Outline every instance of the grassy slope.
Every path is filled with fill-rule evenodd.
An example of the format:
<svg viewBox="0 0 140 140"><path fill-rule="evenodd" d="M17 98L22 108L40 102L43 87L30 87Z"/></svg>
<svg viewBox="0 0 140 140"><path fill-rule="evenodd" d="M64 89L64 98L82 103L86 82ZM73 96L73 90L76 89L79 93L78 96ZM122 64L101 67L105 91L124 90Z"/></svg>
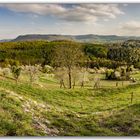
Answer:
<svg viewBox="0 0 140 140"><path fill-rule="evenodd" d="M59 135L98 135L140 135L140 108L139 110L140 102L140 85L135 85L117 89L115 88L100 89L96 90L90 89L74 89L74 90L54 88L52 89L45 87L39 87L35 85L31 86L24 83L16 85L12 80L4 79L0 81L0 96L1 100L0 105L0 111L2 112L0 115L0 135L52 135L50 136ZM134 92L134 97L133 104L130 104L131 92L135 91ZM44 81L46 85L53 84L53 82Z"/></svg>

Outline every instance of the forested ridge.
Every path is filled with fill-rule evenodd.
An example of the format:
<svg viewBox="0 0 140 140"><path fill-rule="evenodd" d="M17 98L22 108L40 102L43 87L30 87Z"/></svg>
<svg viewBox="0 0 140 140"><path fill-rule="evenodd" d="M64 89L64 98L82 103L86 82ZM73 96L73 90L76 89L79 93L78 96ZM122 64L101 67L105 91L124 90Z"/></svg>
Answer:
<svg viewBox="0 0 140 140"><path fill-rule="evenodd" d="M126 63L132 63L137 67L139 67L140 44L140 40L129 40L122 43L102 43L98 44L92 43L80 43L72 41L60 40L62 41L50 41L52 42L44 41L33 41L13 42L6 42L0 43L0 64L3 65L3 61L5 64L5 60L7 62L11 60L16 60L18 61L22 64L51 64L51 62L53 55L54 48L55 48L59 49L62 45L63 46L69 47L70 44L76 47L76 44L80 45L81 49L88 58L89 66L92 67L101 67L101 66L113 68L123 64Z"/></svg>

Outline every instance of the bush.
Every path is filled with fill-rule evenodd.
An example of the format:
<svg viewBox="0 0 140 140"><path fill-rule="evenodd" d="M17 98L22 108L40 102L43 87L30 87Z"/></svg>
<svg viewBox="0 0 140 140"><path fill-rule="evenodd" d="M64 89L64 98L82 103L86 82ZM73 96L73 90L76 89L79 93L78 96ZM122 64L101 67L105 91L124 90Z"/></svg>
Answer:
<svg viewBox="0 0 140 140"><path fill-rule="evenodd" d="M2 71L3 76L7 76L10 75L10 69L8 68L3 68Z"/></svg>
<svg viewBox="0 0 140 140"><path fill-rule="evenodd" d="M106 79L109 80L113 79L114 75L114 71L112 70L107 70L106 73Z"/></svg>
<svg viewBox="0 0 140 140"><path fill-rule="evenodd" d="M129 80L130 78L130 71L129 73L130 69L129 68L129 72L126 67L120 67L115 70L107 70L106 73L106 79L109 80Z"/></svg>
<svg viewBox="0 0 140 140"><path fill-rule="evenodd" d="M48 65L46 65L42 68L42 72L45 73L51 74L54 70L52 69L54 68Z"/></svg>

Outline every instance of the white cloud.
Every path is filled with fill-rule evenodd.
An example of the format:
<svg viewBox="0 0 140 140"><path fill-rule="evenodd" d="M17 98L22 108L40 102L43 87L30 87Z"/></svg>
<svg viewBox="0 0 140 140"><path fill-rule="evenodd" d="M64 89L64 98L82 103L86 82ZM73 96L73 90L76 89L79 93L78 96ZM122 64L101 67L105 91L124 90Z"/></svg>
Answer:
<svg viewBox="0 0 140 140"><path fill-rule="evenodd" d="M140 36L140 21L131 20L133 21L129 21L122 23L120 23L117 30L116 30L119 35L135 36Z"/></svg>
<svg viewBox="0 0 140 140"><path fill-rule="evenodd" d="M123 24L119 27L121 27L121 29L130 30L137 31L135 30L140 30L140 21L130 21L128 22L127 22Z"/></svg>
<svg viewBox="0 0 140 140"><path fill-rule="evenodd" d="M124 12L120 9L118 4L75 4L71 6L67 5L67 7L63 4L1 4L0 6L8 8L9 10L17 12L30 13L37 15L42 15L44 16L49 15L53 17L55 17L62 20L69 21L81 22L82 21L94 21L94 22L101 18L109 19L113 19L120 15L124 14Z"/></svg>
<svg viewBox="0 0 140 140"><path fill-rule="evenodd" d="M126 7L129 5L126 3L124 3L123 6Z"/></svg>

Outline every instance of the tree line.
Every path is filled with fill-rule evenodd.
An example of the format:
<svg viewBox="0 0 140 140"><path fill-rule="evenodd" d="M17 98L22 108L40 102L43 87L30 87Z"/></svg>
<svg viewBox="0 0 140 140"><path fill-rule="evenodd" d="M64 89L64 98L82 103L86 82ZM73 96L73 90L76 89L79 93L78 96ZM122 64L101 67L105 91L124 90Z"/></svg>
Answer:
<svg viewBox="0 0 140 140"><path fill-rule="evenodd" d="M13 60L18 60L21 64L25 65L26 64L27 65L32 64L30 65L39 64L44 65L48 64L50 65L54 65L53 61L54 53L55 53L59 52L59 47L61 50L61 47L65 46L68 48L69 46L73 46L73 48L79 46L79 47L82 52L86 57L86 60L81 63L87 65L92 68L95 67L102 67L115 68L119 66L121 66L127 63L127 64L131 65L132 64L136 67L140 68L140 49L137 42L135 46L135 41L132 46L132 40L130 45L127 41L127 44L126 42L122 44L118 43L114 44L101 44L85 43L81 43L63 40L64 41L54 41L50 42L46 41L40 41L42 40L38 41L34 41L14 42L10 42L0 43L0 64L3 68L4 67Z"/></svg>

